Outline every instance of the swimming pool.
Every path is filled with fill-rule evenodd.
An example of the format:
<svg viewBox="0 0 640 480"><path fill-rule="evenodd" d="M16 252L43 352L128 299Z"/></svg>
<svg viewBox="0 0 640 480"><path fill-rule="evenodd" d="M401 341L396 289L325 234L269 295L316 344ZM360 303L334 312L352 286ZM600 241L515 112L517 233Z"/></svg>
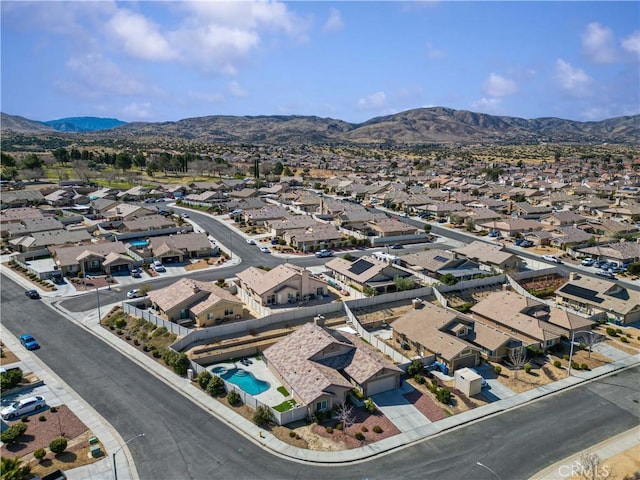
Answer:
<svg viewBox="0 0 640 480"><path fill-rule="evenodd" d="M257 395L269 389L270 385L268 382L255 378L253 374L242 369L235 368L225 372L220 375L223 379L240 387L242 390L251 395Z"/></svg>
<svg viewBox="0 0 640 480"><path fill-rule="evenodd" d="M135 240L130 242L129 242L131 246L138 247L145 247L149 244L148 240Z"/></svg>

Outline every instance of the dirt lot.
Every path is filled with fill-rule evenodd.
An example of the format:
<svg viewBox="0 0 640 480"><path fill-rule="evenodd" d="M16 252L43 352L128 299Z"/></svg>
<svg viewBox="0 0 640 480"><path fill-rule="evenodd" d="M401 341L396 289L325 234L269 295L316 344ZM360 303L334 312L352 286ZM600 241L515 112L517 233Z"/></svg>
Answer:
<svg viewBox="0 0 640 480"><path fill-rule="evenodd" d="M606 465L610 467L612 472L612 480L622 480L627 475L632 475L640 472L640 445L638 445L606 460L601 460L601 465Z"/></svg>
<svg viewBox="0 0 640 480"><path fill-rule="evenodd" d="M601 325L594 329L594 331L607 337L607 341L610 345L631 355L634 355L640 353L640 329L633 327L628 327L622 328L606 324L605 325ZM622 332L617 337L613 337L607 334L606 329L609 328L619 328ZM626 342L622 342L622 338L626 338Z"/></svg>
<svg viewBox="0 0 640 480"><path fill-rule="evenodd" d="M4 343L0 342L0 346L2 354L1 357L1 364L4 365L8 365L10 364L19 362L19 358L10 350L6 347Z"/></svg>
<svg viewBox="0 0 640 480"><path fill-rule="evenodd" d="M187 271L191 271L205 269L217 265L221 265L225 261L223 257L219 257L217 258L201 259L187 265L183 268Z"/></svg>
<svg viewBox="0 0 640 480"><path fill-rule="evenodd" d="M383 321L389 323L413 308L411 302L407 301L400 301L397 302L385 304L384 307L375 306L357 309L353 311L354 315L358 318L359 322L364 325Z"/></svg>
<svg viewBox="0 0 640 480"><path fill-rule="evenodd" d="M27 425L27 429L20 442L13 445L3 445L0 451L0 455L8 457L20 456L25 464L31 465L33 474L42 475L60 468L66 470L98 461L103 457L97 458L91 457L89 453L88 439L93 436L85 424L65 405L57 407L56 413L49 410L30 416ZM67 439L68 443L66 451L56 457L48 448L49 443L54 439L62 436ZM47 456L39 463L33 456L33 452L41 447L47 451ZM8 422L10 426L22 420ZM41 416L44 420L40 420Z"/></svg>

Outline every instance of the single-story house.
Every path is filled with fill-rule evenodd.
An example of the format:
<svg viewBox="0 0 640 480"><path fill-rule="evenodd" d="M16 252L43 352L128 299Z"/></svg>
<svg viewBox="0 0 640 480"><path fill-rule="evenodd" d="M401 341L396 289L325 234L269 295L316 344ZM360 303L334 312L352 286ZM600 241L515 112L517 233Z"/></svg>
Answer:
<svg viewBox="0 0 640 480"><path fill-rule="evenodd" d="M476 241L454 250L456 254L463 256L479 265L481 269L492 271L503 272L510 269L518 270L522 266L522 261L515 255L503 250L503 246L491 244L481 241Z"/></svg>
<svg viewBox="0 0 640 480"><path fill-rule="evenodd" d="M185 234L155 237L150 238L150 247L155 258L164 263L176 263L184 262L187 258L207 257L213 254L214 248L206 233L189 233Z"/></svg>
<svg viewBox="0 0 640 480"><path fill-rule="evenodd" d="M347 284L353 284L358 288L363 290L367 287L375 290L380 293L392 292L396 290L395 280L397 277L402 278L411 278L412 274L394 264L366 255L352 262L339 257L333 259L326 263L326 267L333 275L338 280Z"/></svg>
<svg viewBox="0 0 640 480"><path fill-rule="evenodd" d="M122 242L117 241L68 247L49 247L56 264L63 275L79 273L91 273L98 274L105 273L110 274L128 270L135 264L135 260L127 255L127 248Z"/></svg>

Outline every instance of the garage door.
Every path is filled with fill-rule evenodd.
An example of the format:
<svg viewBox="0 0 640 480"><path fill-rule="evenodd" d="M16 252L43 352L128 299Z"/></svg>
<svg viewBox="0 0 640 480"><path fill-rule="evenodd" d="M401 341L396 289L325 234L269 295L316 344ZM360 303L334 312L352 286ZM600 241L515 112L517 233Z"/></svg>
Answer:
<svg viewBox="0 0 640 480"><path fill-rule="evenodd" d="M465 357L457 359L454 362L455 369L463 368L464 367L474 367L477 363L477 357L474 355L470 355Z"/></svg>
<svg viewBox="0 0 640 480"><path fill-rule="evenodd" d="M384 392L398 387L396 382L397 376L393 376L385 377L380 379L374 380L367 384L367 396L375 395L375 394Z"/></svg>

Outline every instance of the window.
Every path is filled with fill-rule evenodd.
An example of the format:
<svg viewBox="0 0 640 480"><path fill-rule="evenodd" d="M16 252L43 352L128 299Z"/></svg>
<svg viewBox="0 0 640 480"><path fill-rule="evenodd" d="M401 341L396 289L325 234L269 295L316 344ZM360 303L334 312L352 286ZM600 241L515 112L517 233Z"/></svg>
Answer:
<svg viewBox="0 0 640 480"><path fill-rule="evenodd" d="M234 313L233 309L225 309L224 314L226 316L233 315Z"/></svg>
<svg viewBox="0 0 640 480"><path fill-rule="evenodd" d="M208 314L207 312L207 319L209 320L213 319L213 313L209 312Z"/></svg>
<svg viewBox="0 0 640 480"><path fill-rule="evenodd" d="M322 296L324 293L324 291L323 287L318 287L316 291L316 295L318 296Z"/></svg>
<svg viewBox="0 0 640 480"><path fill-rule="evenodd" d="M266 297L266 302L268 305L271 304L276 304L276 296L277 295L273 294Z"/></svg>
<svg viewBox="0 0 640 480"><path fill-rule="evenodd" d="M316 403L316 411L325 411L327 408L327 404L326 400L323 400Z"/></svg>

